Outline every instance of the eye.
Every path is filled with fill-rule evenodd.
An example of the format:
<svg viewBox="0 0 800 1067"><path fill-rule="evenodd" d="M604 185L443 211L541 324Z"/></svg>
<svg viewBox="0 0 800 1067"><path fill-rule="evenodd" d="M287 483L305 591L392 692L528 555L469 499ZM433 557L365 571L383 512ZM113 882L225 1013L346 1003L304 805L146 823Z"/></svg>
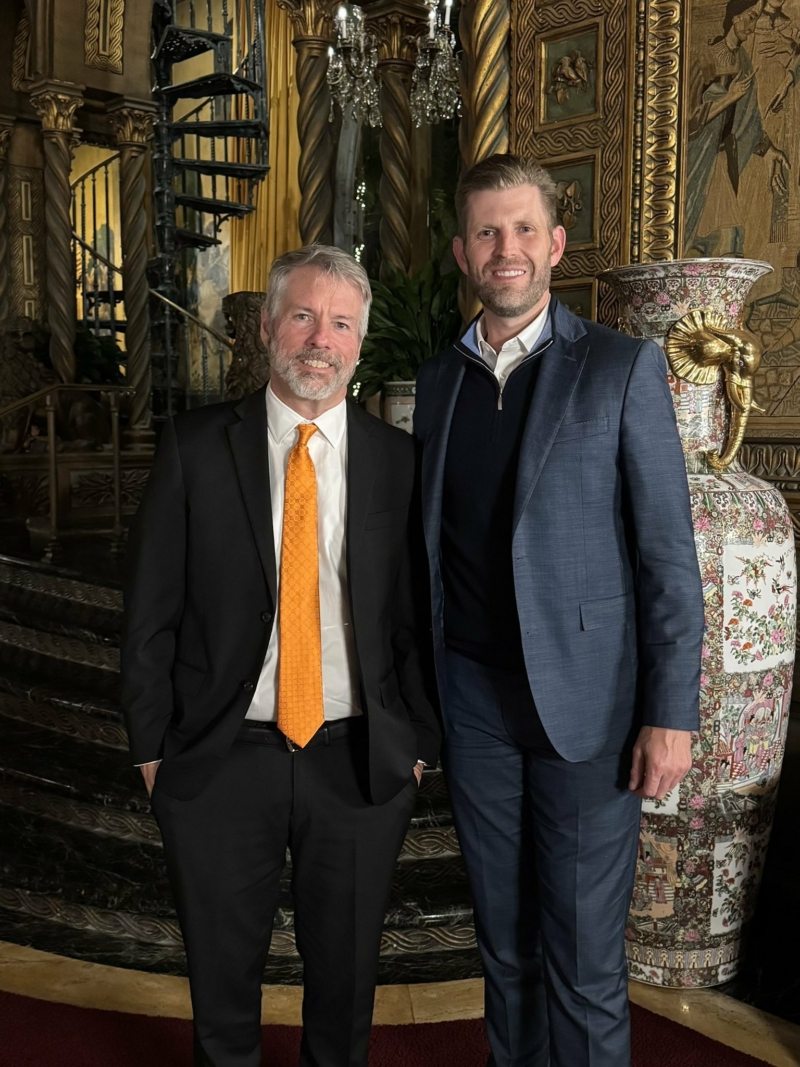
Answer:
<svg viewBox="0 0 800 1067"><path fill-rule="evenodd" d="M298 321L304 321L309 319L309 316L305 313L299 313L294 317Z"/></svg>
<svg viewBox="0 0 800 1067"><path fill-rule="evenodd" d="M534 232L533 227L529 226L521 226L519 229L521 233L525 233L526 234Z"/></svg>
<svg viewBox="0 0 800 1067"><path fill-rule="evenodd" d="M342 322L333 323L337 329L349 330L349 324Z"/></svg>
<svg viewBox="0 0 800 1067"><path fill-rule="evenodd" d="M484 229L478 232L478 237L485 237L493 235L493 231L489 229Z"/></svg>

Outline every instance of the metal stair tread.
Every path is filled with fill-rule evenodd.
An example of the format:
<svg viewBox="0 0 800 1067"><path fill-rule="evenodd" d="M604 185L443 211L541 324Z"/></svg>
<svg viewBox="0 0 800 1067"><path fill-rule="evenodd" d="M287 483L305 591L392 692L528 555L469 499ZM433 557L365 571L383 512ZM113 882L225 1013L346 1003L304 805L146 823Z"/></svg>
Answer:
<svg viewBox="0 0 800 1067"><path fill-rule="evenodd" d="M30 674L23 669L14 669L0 665L0 714L3 714L2 705L3 693L35 703L49 706L83 716L92 721L111 722L121 725L123 721L117 695L99 694L87 686L61 679L55 684L42 681L38 674Z"/></svg>
<svg viewBox="0 0 800 1067"><path fill-rule="evenodd" d="M232 119L230 120L216 120L180 121L171 123L169 128L172 135L177 138L186 135L193 135L205 137L243 137L262 138L267 136L267 126L261 119Z"/></svg>
<svg viewBox="0 0 800 1067"><path fill-rule="evenodd" d="M251 213L254 209L254 205L249 205L233 201L221 200L183 193L175 193L175 203L192 209L209 214L232 216L239 218Z"/></svg>
<svg viewBox="0 0 800 1067"><path fill-rule="evenodd" d="M233 95L247 95L262 92L262 87L253 80L228 72L218 71L184 82L156 87L155 92L161 94L168 102L173 103L180 99L200 99L206 97Z"/></svg>
<svg viewBox="0 0 800 1067"><path fill-rule="evenodd" d="M191 170L210 175L218 175L227 176L244 180L262 177L269 169L267 165L230 161L208 160L177 157L172 160L177 169Z"/></svg>
<svg viewBox="0 0 800 1067"><path fill-rule="evenodd" d="M231 41L230 36L206 30L172 24L165 27L153 56L156 61L164 54L171 62L179 62L210 50L217 46Z"/></svg>
<svg viewBox="0 0 800 1067"><path fill-rule="evenodd" d="M121 589L95 582L88 582L74 572L48 564L6 555L0 554L0 584L15 584L20 580L14 575L23 576L26 585L39 591L47 591L49 595L59 596L93 603L97 606L121 612L123 605Z"/></svg>
<svg viewBox="0 0 800 1067"><path fill-rule="evenodd" d="M177 243L188 247L207 248L221 245L221 240L203 233L193 231L183 228L176 228L174 235Z"/></svg>

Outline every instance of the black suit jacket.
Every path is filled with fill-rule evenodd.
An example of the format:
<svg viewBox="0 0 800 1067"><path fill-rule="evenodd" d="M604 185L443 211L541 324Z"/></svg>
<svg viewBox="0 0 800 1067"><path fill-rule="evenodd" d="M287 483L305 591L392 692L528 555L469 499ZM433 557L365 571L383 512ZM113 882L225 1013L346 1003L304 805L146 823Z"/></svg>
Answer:
<svg viewBox="0 0 800 1067"><path fill-rule="evenodd" d="M122 654L123 705L134 763L163 759L158 773L160 790L178 799L189 799L202 791L221 764L244 719L263 664L276 607L276 559L270 498L265 390L241 400L184 412L166 424L142 503L131 529ZM361 700L369 735L369 784L373 803L384 803L408 783L415 760L436 763L440 736L419 644L429 640L419 582L423 570L416 567L409 514L414 496L414 446L410 436L385 424L348 401L347 572Z"/></svg>

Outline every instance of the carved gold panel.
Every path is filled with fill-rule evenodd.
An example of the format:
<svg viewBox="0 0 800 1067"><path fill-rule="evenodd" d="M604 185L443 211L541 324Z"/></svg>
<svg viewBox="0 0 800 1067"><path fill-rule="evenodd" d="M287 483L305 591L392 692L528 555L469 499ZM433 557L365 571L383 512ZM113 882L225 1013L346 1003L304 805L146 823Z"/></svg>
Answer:
<svg viewBox="0 0 800 1067"><path fill-rule="evenodd" d="M629 260L631 176L630 138L632 105L629 91L634 75L630 5L618 0L514 0L512 7L512 35L511 151L534 158L552 170L560 186L560 212L570 209L567 250L554 275L554 290L585 304L590 287L592 314L612 324L618 319L615 298L606 286L598 293L594 278L603 270ZM569 191L570 176L581 188Z"/></svg>
<svg viewBox="0 0 800 1067"><path fill-rule="evenodd" d="M85 65L118 74L123 74L123 37L125 0L86 0L85 17Z"/></svg>

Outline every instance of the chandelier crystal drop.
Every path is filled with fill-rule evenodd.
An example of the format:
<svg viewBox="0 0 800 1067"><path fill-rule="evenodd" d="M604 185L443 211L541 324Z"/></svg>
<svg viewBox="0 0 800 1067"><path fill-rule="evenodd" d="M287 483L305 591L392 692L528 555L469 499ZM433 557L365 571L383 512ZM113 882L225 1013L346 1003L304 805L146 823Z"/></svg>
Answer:
<svg viewBox="0 0 800 1067"><path fill-rule="evenodd" d="M374 38L366 31L363 10L354 4L348 13L347 7L340 7L334 19L336 34L336 44L329 49L329 60L327 79L333 100L338 104L343 114L350 112L355 121L368 123L371 127L380 127L382 123L379 104L379 92L376 74L378 59L377 46ZM334 117L332 102L330 121Z"/></svg>
<svg viewBox="0 0 800 1067"><path fill-rule="evenodd" d="M427 34L419 39L410 97L412 115L416 128L424 123L432 125L448 120L461 114L461 101L458 84L459 78L459 69L455 54L455 38L449 27L453 0L445 0L443 19L437 0L430 0L429 27Z"/></svg>

